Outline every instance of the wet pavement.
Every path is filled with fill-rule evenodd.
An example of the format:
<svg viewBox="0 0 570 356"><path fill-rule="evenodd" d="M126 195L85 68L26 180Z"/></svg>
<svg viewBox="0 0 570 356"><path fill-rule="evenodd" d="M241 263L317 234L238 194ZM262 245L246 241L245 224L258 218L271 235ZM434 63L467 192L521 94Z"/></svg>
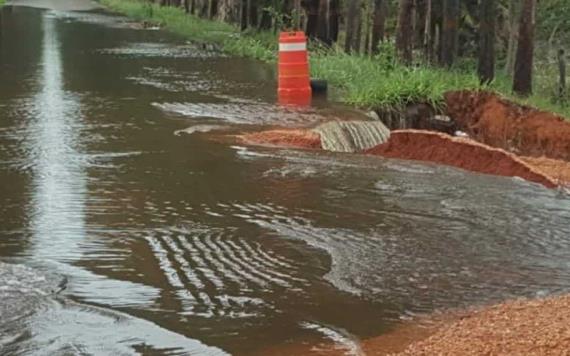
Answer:
<svg viewBox="0 0 570 356"><path fill-rule="evenodd" d="M7 6L0 11L0 216L0 296L5 303L0 308L0 352L10 354L246 354L298 344L330 345L347 354L360 354L359 340L387 332L401 320L442 308L462 307L522 296L539 296L568 291L570 283L570 202L555 192L521 180L474 174L446 167L346 154L247 147L224 135L270 126L306 126L334 118L360 117L360 112L321 101L308 111L275 106L274 68L256 61L232 58L199 47L165 32L137 29L128 20L101 12L66 12Z"/></svg>

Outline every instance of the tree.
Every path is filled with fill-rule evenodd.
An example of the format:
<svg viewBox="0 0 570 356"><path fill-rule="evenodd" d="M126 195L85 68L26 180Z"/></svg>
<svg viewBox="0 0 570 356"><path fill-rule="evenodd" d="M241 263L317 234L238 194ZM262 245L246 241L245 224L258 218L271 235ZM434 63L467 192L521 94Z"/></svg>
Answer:
<svg viewBox="0 0 570 356"><path fill-rule="evenodd" d="M457 53L458 31L459 9L460 11L459 0L443 0L443 27L441 37L441 62L444 66L451 67L454 63Z"/></svg>
<svg viewBox="0 0 570 356"><path fill-rule="evenodd" d="M316 30L316 38L325 44L330 45L337 41L339 29L339 17L338 10L339 0L319 0Z"/></svg>
<svg viewBox="0 0 570 356"><path fill-rule="evenodd" d="M414 31L413 30L412 22L414 6L414 0L400 0L399 5L399 11L396 41L396 48L400 58L404 63L409 64L412 62L413 36Z"/></svg>
<svg viewBox="0 0 570 356"><path fill-rule="evenodd" d="M427 0L425 4L426 8L426 13L424 31L424 53L425 59L428 63L432 61L433 57L433 51L432 26L433 22L432 21L433 8L432 7L432 0Z"/></svg>
<svg viewBox="0 0 570 356"><path fill-rule="evenodd" d="M348 2L346 21L346 32L345 51L349 53L354 52L358 52L360 48L360 42L357 40L360 38L359 31L359 27L361 8L360 0L352 0Z"/></svg>
<svg viewBox="0 0 570 356"><path fill-rule="evenodd" d="M514 59L516 52L516 46L518 27L518 20L517 16L519 12L519 6L520 8L519 0L509 0L508 17L508 24L509 34L506 57L505 66L505 71L510 75L512 75L514 71Z"/></svg>
<svg viewBox="0 0 570 356"><path fill-rule="evenodd" d="M249 27L254 28L258 27L258 20L259 22L258 16L259 0L247 0L248 6L248 23Z"/></svg>
<svg viewBox="0 0 570 356"><path fill-rule="evenodd" d="M332 41L329 30L329 0L319 0L318 9L317 21L316 38L325 44L330 45L332 44Z"/></svg>
<svg viewBox="0 0 570 356"><path fill-rule="evenodd" d="M495 44L496 4L495 0L481 0L480 7L479 41L479 53L478 72L481 83L489 83L494 80L495 70Z"/></svg>
<svg viewBox="0 0 570 356"><path fill-rule="evenodd" d="M267 30L271 29L272 25L272 14L270 10L271 4L270 5L271 0L265 0L261 2L263 3L261 13L261 17L259 21L259 29L266 30Z"/></svg>
<svg viewBox="0 0 570 356"><path fill-rule="evenodd" d="M248 0L240 0L241 9L240 10L240 29L243 31L247 29L248 25Z"/></svg>
<svg viewBox="0 0 570 356"><path fill-rule="evenodd" d="M317 33L317 29L319 9L319 0L302 0L301 5L305 10L307 14L306 28L305 31L307 36L314 38Z"/></svg>
<svg viewBox="0 0 570 356"><path fill-rule="evenodd" d="M339 17L340 15L339 10L340 4L340 0L328 0L329 4L328 14L329 18L328 24L329 28L329 36L333 42L337 42L338 40L340 22Z"/></svg>
<svg viewBox="0 0 570 356"><path fill-rule="evenodd" d="M379 42L384 40L385 33L386 9L386 1L380 0L374 0L374 8L372 26L372 53L377 53L378 51Z"/></svg>
<svg viewBox="0 0 570 356"><path fill-rule="evenodd" d="M518 44L515 63L515 69L513 85L513 91L522 96L529 96L532 92L532 73L534 54L534 42L535 22L536 0L524 0L519 27L519 33Z"/></svg>
<svg viewBox="0 0 570 356"><path fill-rule="evenodd" d="M565 53L564 49L559 49L558 54L559 77L559 81L558 92L559 100L561 103L565 103L566 95L566 62Z"/></svg>
<svg viewBox="0 0 570 356"><path fill-rule="evenodd" d="M218 12L218 0L209 0L208 9L208 18L211 19L212 19L217 16Z"/></svg>

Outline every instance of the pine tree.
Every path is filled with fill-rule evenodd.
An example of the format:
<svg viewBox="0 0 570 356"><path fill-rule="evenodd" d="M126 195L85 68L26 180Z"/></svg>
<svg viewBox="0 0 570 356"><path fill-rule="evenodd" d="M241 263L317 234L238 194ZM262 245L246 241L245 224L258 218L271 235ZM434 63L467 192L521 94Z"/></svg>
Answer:
<svg viewBox="0 0 570 356"><path fill-rule="evenodd" d="M481 0L480 6L479 43L479 55L478 72L481 83L488 83L493 81L495 73L495 40L496 6L496 0Z"/></svg>
<svg viewBox="0 0 570 356"><path fill-rule="evenodd" d="M413 36L412 16L414 8L414 0L400 0L399 7L398 26L396 40L396 48L401 59L404 63L409 64L412 62Z"/></svg>
<svg viewBox="0 0 570 356"><path fill-rule="evenodd" d="M513 85L513 91L522 96L529 96L532 92L532 73L534 54L534 43L535 21L536 0L524 0L519 27L519 32L518 45L515 63L515 69Z"/></svg>

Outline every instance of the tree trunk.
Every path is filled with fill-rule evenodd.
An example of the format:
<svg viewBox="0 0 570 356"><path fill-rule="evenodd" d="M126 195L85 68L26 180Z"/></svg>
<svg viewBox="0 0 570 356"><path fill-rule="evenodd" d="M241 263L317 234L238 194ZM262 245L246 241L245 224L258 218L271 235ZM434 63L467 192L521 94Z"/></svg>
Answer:
<svg viewBox="0 0 570 356"><path fill-rule="evenodd" d="M364 28L365 32L364 43L364 53L366 54L370 54L371 52L371 32L372 22L373 0L366 0L365 5L366 3L366 7L364 13Z"/></svg>
<svg viewBox="0 0 570 356"><path fill-rule="evenodd" d="M384 40L385 30L386 10L385 1L381 0L375 0L374 3L373 24L372 27L372 46L371 44L372 53L374 54L378 53L379 42Z"/></svg>
<svg viewBox="0 0 570 356"><path fill-rule="evenodd" d="M564 49L560 49L558 53L559 75L559 101L564 104L566 97L566 62L565 53Z"/></svg>
<svg viewBox="0 0 570 356"><path fill-rule="evenodd" d="M240 19L241 17L240 23L240 27L241 31L245 31L247 29L248 25L248 0L241 0L241 8L240 12L241 14Z"/></svg>
<svg viewBox="0 0 570 356"><path fill-rule="evenodd" d="M433 59L433 50L432 27L432 0L426 0L426 13L424 33L424 54L426 62L430 63Z"/></svg>
<svg viewBox="0 0 570 356"><path fill-rule="evenodd" d="M459 7L459 0L444 0L443 13L443 27L441 37L441 61L444 66L450 67L454 64L457 54L458 31Z"/></svg>
<svg viewBox="0 0 570 356"><path fill-rule="evenodd" d="M249 27L253 28L257 28L258 24L258 11L259 1L257 0L248 0L248 23Z"/></svg>
<svg viewBox="0 0 570 356"><path fill-rule="evenodd" d="M281 8L280 10L283 15L283 27L286 29L290 29L293 25L293 19L292 14L294 5L293 4L293 0L283 0L281 4Z"/></svg>
<svg viewBox="0 0 570 356"><path fill-rule="evenodd" d="M330 46L332 42L329 31L329 0L319 0L317 23L316 34L315 38L323 43Z"/></svg>
<svg viewBox="0 0 570 356"><path fill-rule="evenodd" d="M292 17L292 25L295 30L299 30L302 28L301 15L302 8L301 4L301 0L292 0L293 2Z"/></svg>
<svg viewBox="0 0 570 356"><path fill-rule="evenodd" d="M406 64L411 64L412 60L413 27L412 26L412 17L414 5L413 0L400 0L396 40L396 49L401 60Z"/></svg>
<svg viewBox="0 0 570 356"><path fill-rule="evenodd" d="M361 52L362 42L363 21L362 18L362 3L361 0L357 10L356 19L356 23L357 25L354 42L354 52L359 53Z"/></svg>
<svg viewBox="0 0 570 356"><path fill-rule="evenodd" d="M319 9L319 0L305 0L301 2L302 6L306 11L307 15L306 32L305 30L307 36L313 38L317 36L318 17Z"/></svg>
<svg viewBox="0 0 570 356"><path fill-rule="evenodd" d="M349 53L359 50L360 45L357 41L358 37L359 18L360 8L360 0L352 0L348 2L347 14L346 19L346 32L345 51Z"/></svg>
<svg viewBox="0 0 570 356"><path fill-rule="evenodd" d="M272 17L271 13L268 8L271 6L270 1L266 0L264 0L263 3L261 11L261 17L259 21L259 28L263 30L267 30L271 29L272 25Z"/></svg>
<svg viewBox="0 0 570 356"><path fill-rule="evenodd" d="M209 5L209 1L207 0L199 0L197 3L197 15L200 17L204 18L208 16Z"/></svg>
<svg viewBox="0 0 570 356"><path fill-rule="evenodd" d="M414 32L414 37L415 35L414 42L416 48L422 48L424 47L426 19L427 17L427 4L428 0L416 0L415 9L415 26L416 28Z"/></svg>
<svg viewBox="0 0 570 356"><path fill-rule="evenodd" d="M218 12L218 0L209 0L208 13L208 18L211 19L212 19L217 16Z"/></svg>
<svg viewBox="0 0 570 356"><path fill-rule="evenodd" d="M481 0L480 7L479 44L479 55L478 72L481 83L489 83L494 80L495 70L495 38L496 16L496 4L495 0Z"/></svg>
<svg viewBox="0 0 570 356"><path fill-rule="evenodd" d="M506 61L505 66L505 70L509 75L513 75L514 71L514 60L516 53L516 47L518 28L518 14L519 0L510 0L509 5L509 12L508 16L509 28L509 35L507 53Z"/></svg>
<svg viewBox="0 0 570 356"><path fill-rule="evenodd" d="M329 36L332 42L335 43L338 41L339 27L339 17L340 13L339 10L339 6L340 0L328 0L329 4L328 14L329 16L328 24L329 30Z"/></svg>
<svg viewBox="0 0 570 356"><path fill-rule="evenodd" d="M239 23L239 1L229 0L219 0L217 19L223 22L234 23Z"/></svg>
<svg viewBox="0 0 570 356"><path fill-rule="evenodd" d="M519 32L518 45L515 63L515 69L513 85L513 91L522 96L527 96L532 94L532 74L534 55L534 41L536 0L524 0L519 27Z"/></svg>

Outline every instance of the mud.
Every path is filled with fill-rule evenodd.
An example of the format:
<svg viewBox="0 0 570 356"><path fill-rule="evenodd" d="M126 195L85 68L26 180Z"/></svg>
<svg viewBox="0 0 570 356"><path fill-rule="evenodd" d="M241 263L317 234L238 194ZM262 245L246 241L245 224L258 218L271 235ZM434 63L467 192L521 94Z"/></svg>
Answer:
<svg viewBox="0 0 570 356"><path fill-rule="evenodd" d="M541 184L549 188L557 187L556 181L527 164L516 156L501 149L494 148L468 139L452 137L448 135L440 133L416 130L393 131L390 140L386 143L366 151L366 153L391 158L427 161L462 168L471 171L502 176L519 177L529 181Z"/></svg>
<svg viewBox="0 0 570 356"><path fill-rule="evenodd" d="M320 135L310 130L298 129L276 129L265 131L245 134L239 137L242 141L249 144L267 145L298 148L311 149L322 149L322 147Z"/></svg>
<svg viewBox="0 0 570 356"><path fill-rule="evenodd" d="M465 132L478 141L494 147L502 148L518 155L537 157L544 156L548 158L570 160L570 122L555 114L541 111L510 102L494 94L486 92L459 91L447 93L445 97L448 115L454 119L459 129Z"/></svg>
<svg viewBox="0 0 570 356"><path fill-rule="evenodd" d="M528 301L524 300L511 301L466 314L461 319L442 328L429 338L412 344L403 352L397 355L521 355L568 355L570 348L570 295Z"/></svg>

